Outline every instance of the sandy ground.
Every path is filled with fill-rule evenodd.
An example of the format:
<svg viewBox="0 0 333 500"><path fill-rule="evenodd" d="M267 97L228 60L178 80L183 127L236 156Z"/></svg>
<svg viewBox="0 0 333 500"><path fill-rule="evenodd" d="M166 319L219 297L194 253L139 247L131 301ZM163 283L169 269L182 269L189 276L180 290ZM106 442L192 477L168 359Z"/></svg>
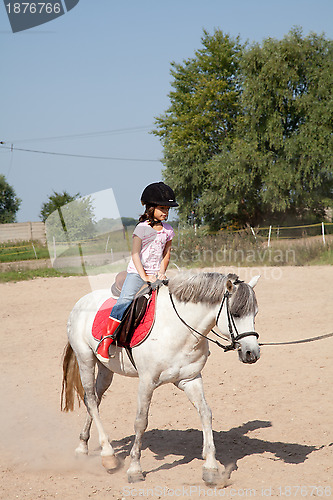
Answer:
<svg viewBox="0 0 333 500"><path fill-rule="evenodd" d="M66 340L66 323L69 312L77 300L91 289L86 277L41 279L0 285L0 323L1 327L0 389L1 401L0 424L0 499L115 499L129 498L280 497L329 497L333 495L332 453L333 449L332 355L333 338L293 346L263 347L261 359L254 365L242 365L235 353L224 353L214 345L203 373L206 395L213 412L213 424L218 461L224 466L234 467L228 487L207 488L201 480L201 451L202 437L199 417L185 395L170 385L159 388L154 395L150 413L149 426L143 440L142 464L147 481L130 486L126 479L130 448L133 441L133 423L135 414L137 381L117 376L103 401L101 412L105 427L124 466L112 475L105 472L100 461L96 431L92 433L89 457L83 461L74 458L74 452L86 412L83 405L68 415L60 412L60 397L62 370L62 353ZM256 288L259 310L256 326L263 342L295 340L333 332L333 267L288 267L260 269L262 277ZM249 280L255 269L240 269L241 279Z"/></svg>

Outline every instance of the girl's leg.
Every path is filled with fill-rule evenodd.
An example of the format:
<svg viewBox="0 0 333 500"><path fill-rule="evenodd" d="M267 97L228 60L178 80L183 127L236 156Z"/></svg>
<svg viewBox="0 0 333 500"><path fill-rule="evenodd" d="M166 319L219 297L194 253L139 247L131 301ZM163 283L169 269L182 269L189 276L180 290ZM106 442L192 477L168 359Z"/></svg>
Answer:
<svg viewBox="0 0 333 500"><path fill-rule="evenodd" d="M109 358L108 350L114 340L113 335L118 327L125 312L128 307L133 300L136 294L145 283L139 275L135 273L128 273L122 288L121 294L117 302L114 306L109 317L107 327L106 335L99 344L97 350L96 355L99 360L103 362L108 362Z"/></svg>
<svg viewBox="0 0 333 500"><path fill-rule="evenodd" d="M110 313L110 317L117 320L121 320L125 311L129 305L133 300L136 294L140 289L146 282L136 273L128 273L123 285L119 298Z"/></svg>

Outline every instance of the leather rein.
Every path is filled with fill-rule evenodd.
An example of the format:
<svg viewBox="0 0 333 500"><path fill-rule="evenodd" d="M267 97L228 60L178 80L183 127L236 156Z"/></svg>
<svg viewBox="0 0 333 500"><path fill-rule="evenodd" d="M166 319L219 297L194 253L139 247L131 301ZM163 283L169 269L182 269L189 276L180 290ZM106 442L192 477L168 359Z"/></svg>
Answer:
<svg viewBox="0 0 333 500"><path fill-rule="evenodd" d="M229 291L225 291L215 322L217 326L217 324L223 308L224 304L226 304L229 334L230 334L231 343L227 345L222 344L217 340L204 335L186 323L184 319L180 315L177 310L171 293L169 292L170 299L174 310L176 314L183 324L192 331L211 342L216 344L226 352L237 349L239 346L239 340L240 340L248 336L255 336L258 340L259 334L254 331L246 332L239 334L232 314L231 315L229 304L229 299L231 295ZM229 340L218 333L211 329L212 333L225 341ZM238 280L233 284L237 284L242 281Z"/></svg>

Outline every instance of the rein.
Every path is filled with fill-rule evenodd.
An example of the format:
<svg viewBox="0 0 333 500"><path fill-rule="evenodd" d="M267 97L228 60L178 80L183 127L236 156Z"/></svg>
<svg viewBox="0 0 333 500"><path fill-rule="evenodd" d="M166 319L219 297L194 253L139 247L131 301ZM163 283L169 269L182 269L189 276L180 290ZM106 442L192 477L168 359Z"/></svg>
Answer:
<svg viewBox="0 0 333 500"><path fill-rule="evenodd" d="M183 324L192 331L211 342L214 343L224 350L224 352L235 350L238 346L238 341L248 336L255 336L259 339L259 334L256 332L246 332L239 334L232 315L229 308L229 300L230 294L227 290L224 294L216 319L216 326L217 324L225 302L226 304L228 323L228 327L230 335L231 341L230 345L223 345L218 341L209 337L204 335L186 323L184 319L180 315L177 310L171 293L169 292L170 299L174 310L176 314ZM219 334L212 329L211 328L211 332L220 338L224 340L229 340ZM234 333L235 330L236 336Z"/></svg>
<svg viewBox="0 0 333 500"><path fill-rule="evenodd" d="M331 337L333 337L333 333L328 333L330 334L325 334L323 335L310 338L301 340L291 341L283 342L263 343L258 344L261 346L269 346L286 345L295 344L306 343L323 339Z"/></svg>

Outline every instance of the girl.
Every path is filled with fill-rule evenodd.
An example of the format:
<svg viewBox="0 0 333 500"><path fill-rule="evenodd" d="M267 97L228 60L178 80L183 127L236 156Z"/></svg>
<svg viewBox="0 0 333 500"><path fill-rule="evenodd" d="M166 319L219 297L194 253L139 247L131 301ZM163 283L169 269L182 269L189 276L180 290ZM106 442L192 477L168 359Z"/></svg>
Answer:
<svg viewBox="0 0 333 500"><path fill-rule="evenodd" d="M149 184L144 190L141 197L141 202L145 207L145 211L133 233L132 252L132 257L127 269L127 275L119 299L112 309L108 322L106 335L98 345L96 356L101 361L106 363L109 359L108 350L114 339L113 335L121 321L124 313L136 294L146 282L152 282L158 279L165 279L165 274L170 258L172 239L174 235L173 228L165 222L168 216L169 208L178 206L173 190L162 182Z"/></svg>

